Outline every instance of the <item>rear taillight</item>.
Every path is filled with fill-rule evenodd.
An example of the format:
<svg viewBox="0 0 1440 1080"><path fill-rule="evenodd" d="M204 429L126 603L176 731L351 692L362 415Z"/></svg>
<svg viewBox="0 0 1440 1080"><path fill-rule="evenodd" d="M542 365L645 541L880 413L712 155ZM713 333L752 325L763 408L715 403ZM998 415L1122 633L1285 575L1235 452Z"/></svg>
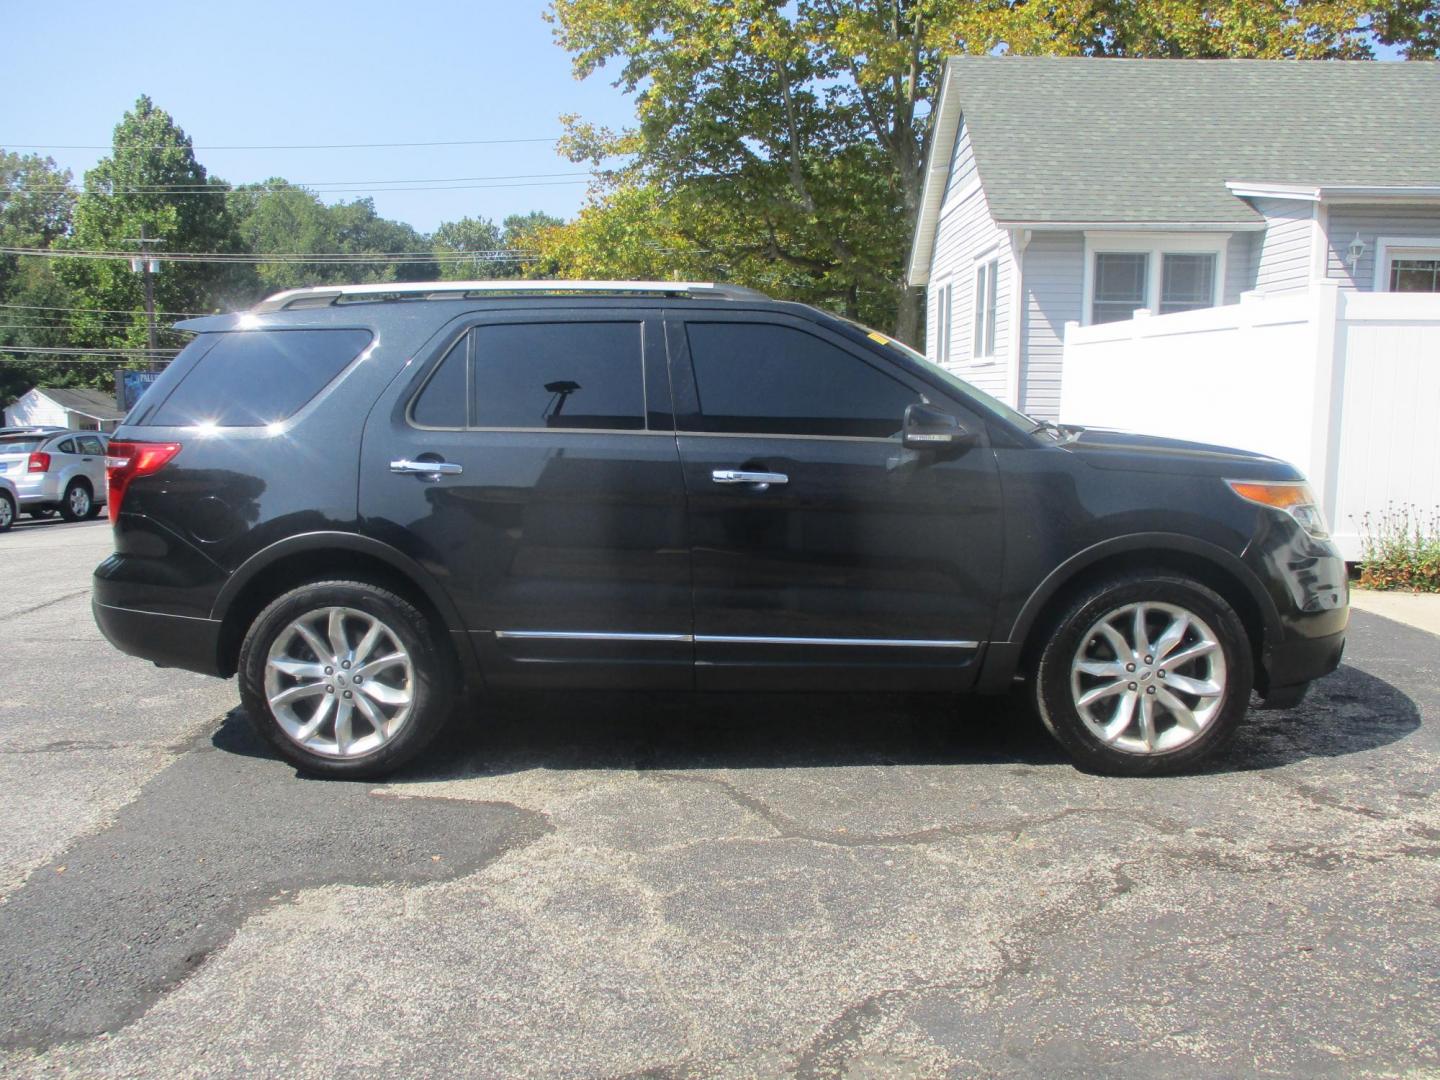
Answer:
<svg viewBox="0 0 1440 1080"><path fill-rule="evenodd" d="M48 471L52 457L48 453L40 452L33 452L29 455L27 471L31 473L44 473Z"/></svg>
<svg viewBox="0 0 1440 1080"><path fill-rule="evenodd" d="M106 457L107 505L109 520L114 523L119 515L122 500L130 482L138 477L149 475L159 471L178 454L182 446L178 443L149 443L111 440Z"/></svg>

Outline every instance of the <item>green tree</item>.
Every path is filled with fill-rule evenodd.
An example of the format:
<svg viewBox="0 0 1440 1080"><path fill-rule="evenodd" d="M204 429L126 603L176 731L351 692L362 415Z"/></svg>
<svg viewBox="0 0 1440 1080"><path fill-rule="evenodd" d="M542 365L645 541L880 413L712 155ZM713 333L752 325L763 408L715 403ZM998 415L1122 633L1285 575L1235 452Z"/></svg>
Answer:
<svg viewBox="0 0 1440 1080"><path fill-rule="evenodd" d="M256 292L245 301L283 289L322 284L365 283L430 279L436 275L436 264L412 259L429 248L427 240L409 225L378 216L371 198L326 205L314 191L273 177L261 184L238 186L232 202L245 248L253 254L277 256L277 261L258 266ZM395 262L379 260L359 262L278 259L284 255L379 256L402 254L413 258Z"/></svg>
<svg viewBox="0 0 1440 1080"><path fill-rule="evenodd" d="M439 276L446 280L466 280L485 279L502 276L495 255L503 246L502 230L489 218L468 216L455 221L443 223L431 237L431 247L441 259L439 263Z"/></svg>
<svg viewBox="0 0 1440 1080"><path fill-rule="evenodd" d="M1131 56L1368 57L1376 33L1421 56L1434 46L1435 20L1404 11L1433 12L1435 0L1052 0L1047 5L1005 0L553 0L549 16L581 79L610 63L618 64L616 84L636 98L636 127L616 134L573 121L564 147L575 161L624 164L605 175L593 199L602 208L627 187L650 187L672 221L712 258L711 265L756 286L766 261L794 286L785 295L821 300L869 322L892 325L897 336L912 342L920 338L920 296L902 285L902 263L918 211L929 139L928 115L944 55L996 52Z"/></svg>
<svg viewBox="0 0 1440 1080"><path fill-rule="evenodd" d="M0 344L0 402L7 402L37 384L56 386L89 385L108 370L103 366L48 362L29 354L6 351L6 346L63 346L67 343L66 308L72 305L72 295L55 277L52 259L0 253L0 305ZM0 151L0 247L47 248L66 235L72 224L75 196L69 171L59 169L52 159Z"/></svg>
<svg viewBox="0 0 1440 1080"><path fill-rule="evenodd" d="M85 175L84 189L77 200L73 233L59 246L76 251L134 251L134 240L142 235L158 240L156 250L167 254L238 253L244 250L229 203L230 185L209 176L195 158L190 139L165 111L143 95L115 128L112 152ZM86 345L140 348L147 344L141 280L127 261L78 257L58 260L57 275L75 293L77 306L90 309L71 319L71 342ZM254 292L254 273L248 266L193 262L162 262L155 278L156 309L173 312L204 312L230 305L232 297ZM161 341L171 346L180 344L176 335L164 333ZM135 312L128 319L116 313Z"/></svg>
<svg viewBox="0 0 1440 1080"><path fill-rule="evenodd" d="M432 236L432 245L438 256L448 256L440 263L440 276L446 280L479 280L517 278L539 266L537 234L564 224L561 219L540 211L506 216L501 227L485 217L468 217L442 224ZM471 259L454 258L471 254Z"/></svg>

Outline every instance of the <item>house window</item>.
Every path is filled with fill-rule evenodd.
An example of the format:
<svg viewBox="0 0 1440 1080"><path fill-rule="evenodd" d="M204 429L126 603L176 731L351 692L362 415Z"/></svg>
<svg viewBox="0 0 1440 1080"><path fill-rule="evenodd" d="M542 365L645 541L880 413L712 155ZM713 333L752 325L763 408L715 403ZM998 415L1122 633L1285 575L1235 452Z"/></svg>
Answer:
<svg viewBox="0 0 1440 1080"><path fill-rule="evenodd" d="M1087 263L1085 288L1086 316L1092 325L1129 319L1141 308L1161 315L1207 308L1219 304L1224 273L1224 253L1229 237L1223 234L1127 234L1095 232L1086 234Z"/></svg>
<svg viewBox="0 0 1440 1080"><path fill-rule="evenodd" d="M1162 260L1159 313L1164 314L1210 307L1214 304L1216 255L1207 253L1164 253Z"/></svg>
<svg viewBox="0 0 1440 1080"><path fill-rule="evenodd" d="M977 359L993 357L995 352L997 283L999 259L992 259L977 266L975 289L974 330L972 357Z"/></svg>
<svg viewBox="0 0 1440 1080"><path fill-rule="evenodd" d="M1144 252L1098 252L1095 257L1095 273L1091 323L1103 323L1129 319L1136 310L1147 306L1149 254Z"/></svg>
<svg viewBox="0 0 1440 1080"><path fill-rule="evenodd" d="M1393 258L1390 263L1390 274L1389 291L1396 292L1427 293L1440 293L1440 257L1434 258Z"/></svg>
<svg viewBox="0 0 1440 1080"><path fill-rule="evenodd" d="M942 365L948 362L951 338L953 303L953 287L949 282L938 288L936 297L937 311L935 361Z"/></svg>

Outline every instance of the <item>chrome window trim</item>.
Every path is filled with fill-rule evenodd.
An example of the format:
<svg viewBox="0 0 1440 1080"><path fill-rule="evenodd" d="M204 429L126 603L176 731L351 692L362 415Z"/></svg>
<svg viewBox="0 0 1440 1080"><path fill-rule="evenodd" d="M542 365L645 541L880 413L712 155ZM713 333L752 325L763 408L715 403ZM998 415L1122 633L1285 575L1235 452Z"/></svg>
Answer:
<svg viewBox="0 0 1440 1080"><path fill-rule="evenodd" d="M897 647L976 649L981 644L977 641L937 639L896 639L715 635L702 635L626 632L554 631L530 631L498 630L493 632L498 639L646 641L712 644L759 644L825 646Z"/></svg>

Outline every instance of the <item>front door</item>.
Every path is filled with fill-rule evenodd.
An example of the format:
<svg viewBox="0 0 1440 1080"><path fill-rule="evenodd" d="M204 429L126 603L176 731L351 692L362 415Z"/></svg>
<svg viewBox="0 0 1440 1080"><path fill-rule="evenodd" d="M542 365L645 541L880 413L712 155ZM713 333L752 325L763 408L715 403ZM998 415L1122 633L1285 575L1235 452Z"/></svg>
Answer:
<svg viewBox="0 0 1440 1080"><path fill-rule="evenodd" d="M389 404L371 414L362 455L361 509L366 531L407 551L448 587L480 654L487 680L496 685L690 687L692 666L689 555L684 543L684 492L673 428L660 320L643 312L558 311L497 315L458 329Z"/></svg>
<svg viewBox="0 0 1440 1080"><path fill-rule="evenodd" d="M1001 497L994 455L985 444L942 455L904 450L898 436L906 406L922 399L955 411L967 428L983 432L983 423L894 365L816 324L779 315L705 313L672 320L668 327L679 446L686 482L694 591L697 684L700 688L957 690L970 685L992 617L1001 568Z"/></svg>

